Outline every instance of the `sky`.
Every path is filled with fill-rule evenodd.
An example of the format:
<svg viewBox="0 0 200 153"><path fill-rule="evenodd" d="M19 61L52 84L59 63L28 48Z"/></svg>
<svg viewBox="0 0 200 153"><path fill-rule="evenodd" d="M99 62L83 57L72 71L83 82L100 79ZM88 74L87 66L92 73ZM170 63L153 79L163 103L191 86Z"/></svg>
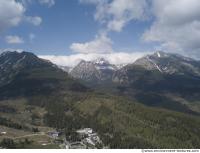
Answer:
<svg viewBox="0 0 200 153"><path fill-rule="evenodd" d="M32 52L39 56L50 60L60 65L72 66L81 59L92 60L101 56L109 60L115 64L131 63L136 59L146 54L159 50L167 52L178 53L198 59L200 58L200 5L199 0L0 0L0 48L1 52L8 50L23 50Z"/></svg>

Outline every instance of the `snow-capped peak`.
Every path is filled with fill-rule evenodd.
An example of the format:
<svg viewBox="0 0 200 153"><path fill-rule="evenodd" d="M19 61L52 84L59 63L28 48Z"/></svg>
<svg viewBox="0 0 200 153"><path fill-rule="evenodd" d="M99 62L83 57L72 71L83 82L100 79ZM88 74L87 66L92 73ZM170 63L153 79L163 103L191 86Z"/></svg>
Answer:
<svg viewBox="0 0 200 153"><path fill-rule="evenodd" d="M109 64L109 62L103 58L99 58L95 60L94 59L93 63L101 65L108 64Z"/></svg>
<svg viewBox="0 0 200 153"><path fill-rule="evenodd" d="M162 51L158 51L154 53L154 57L155 56L159 58L168 57L171 55Z"/></svg>
<svg viewBox="0 0 200 153"><path fill-rule="evenodd" d="M160 59L161 56L159 52L157 52L157 55Z"/></svg>

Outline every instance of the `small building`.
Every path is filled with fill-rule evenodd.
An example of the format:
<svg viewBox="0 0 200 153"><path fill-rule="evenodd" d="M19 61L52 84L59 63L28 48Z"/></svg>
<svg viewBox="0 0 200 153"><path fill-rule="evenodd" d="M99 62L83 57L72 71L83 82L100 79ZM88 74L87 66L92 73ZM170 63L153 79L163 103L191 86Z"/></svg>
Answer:
<svg viewBox="0 0 200 153"><path fill-rule="evenodd" d="M88 135L89 137L93 137L98 136L97 133L89 133Z"/></svg>
<svg viewBox="0 0 200 153"><path fill-rule="evenodd" d="M52 132L48 132L48 135L53 138L55 139L59 137L60 133L61 132L54 131L50 131Z"/></svg>
<svg viewBox="0 0 200 153"><path fill-rule="evenodd" d="M46 146L48 144L44 143L43 142L42 146Z"/></svg>
<svg viewBox="0 0 200 153"><path fill-rule="evenodd" d="M0 135L6 135L7 133L7 132L1 129L0 130Z"/></svg>
<svg viewBox="0 0 200 153"><path fill-rule="evenodd" d="M96 143L101 143L101 141L99 137L100 136L95 135L97 136L91 136L91 139Z"/></svg>
<svg viewBox="0 0 200 153"><path fill-rule="evenodd" d="M97 133L90 128L83 128L85 129L81 129L76 131L82 138L81 143L82 141L82 144L86 145L84 146L95 148L95 145L101 143L102 143L102 142L99 137Z"/></svg>
<svg viewBox="0 0 200 153"><path fill-rule="evenodd" d="M83 128L85 129L81 129L76 131L78 134L85 135L89 135L93 133L93 130L90 128Z"/></svg>
<svg viewBox="0 0 200 153"><path fill-rule="evenodd" d="M4 131L2 132L0 132L0 134L4 135L8 133Z"/></svg>

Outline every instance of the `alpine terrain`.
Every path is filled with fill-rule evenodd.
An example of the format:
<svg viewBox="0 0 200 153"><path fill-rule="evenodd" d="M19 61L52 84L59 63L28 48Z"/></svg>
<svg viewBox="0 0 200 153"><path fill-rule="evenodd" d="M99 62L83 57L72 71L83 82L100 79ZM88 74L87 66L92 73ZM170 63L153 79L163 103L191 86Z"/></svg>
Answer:
<svg viewBox="0 0 200 153"><path fill-rule="evenodd" d="M179 55L160 52L146 56L126 66L119 68L102 58L94 61L82 61L68 73L49 61L41 59L32 53L26 52L5 52L0 55L0 144L1 148L198 148L200 144L200 117L199 88L200 84L199 69L199 62Z"/></svg>

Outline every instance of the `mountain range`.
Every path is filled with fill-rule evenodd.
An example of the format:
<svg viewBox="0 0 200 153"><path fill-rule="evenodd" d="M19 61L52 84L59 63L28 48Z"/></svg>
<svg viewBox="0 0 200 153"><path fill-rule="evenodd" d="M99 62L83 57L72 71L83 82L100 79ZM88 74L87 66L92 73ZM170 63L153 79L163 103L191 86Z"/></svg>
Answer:
<svg viewBox="0 0 200 153"><path fill-rule="evenodd" d="M111 81L113 73L117 70L117 66L110 64L109 62L102 58L101 58L94 61L85 61L83 60L76 66L70 71L70 75L74 77L75 78L83 80L89 82L101 83L102 82Z"/></svg>
<svg viewBox="0 0 200 153"><path fill-rule="evenodd" d="M92 61L86 61L82 60L78 65L74 67L69 72L69 68L65 70L70 73L69 74L75 78L82 79L82 80L90 82L95 81L104 81L108 80L114 82L126 82L126 76L123 77L128 69L131 69L131 67L139 67L144 69L148 71L158 71L163 74L176 75L181 75L199 77L200 75L200 61L197 61L193 59L176 54L172 54L159 51L151 55L148 55L138 59L134 62L126 65L121 66L110 64L109 61L105 60L104 58L100 58L96 60Z"/></svg>
<svg viewBox="0 0 200 153"><path fill-rule="evenodd" d="M12 137L16 148L41 148L41 141L49 141L52 148L59 147L52 141L49 140L49 136L45 137L44 133L48 133L49 129L54 130L59 130L66 135L72 133L77 129L90 127L96 131L100 136L103 142L103 147L114 148L199 148L200 142L200 62L177 54L173 54L162 52L157 52L143 57L130 64L121 67L111 64L106 60L102 58L92 61L82 61L71 70L53 64L49 61L39 58L32 53L26 52L5 52L0 55L0 109L0 132L2 128L8 131L8 135L0 136L0 142L5 138ZM44 135L37 134L42 137L36 139L32 138L29 144L23 145L21 144L23 136L34 134L35 130L40 132Z"/></svg>
<svg viewBox="0 0 200 153"><path fill-rule="evenodd" d="M96 60L101 62L92 61L86 62L87 61L82 61L68 73L73 77L80 80L88 86L100 91L105 91L113 94L126 96L132 99L136 99L146 105L160 107L175 110L193 113L200 113L200 107L198 102L197 102L200 98L200 61L195 60L181 55L169 53L159 51L149 55L143 57L138 59L132 63L126 65L122 67L118 67L111 64L103 58ZM104 68L101 68L101 63Z"/></svg>

